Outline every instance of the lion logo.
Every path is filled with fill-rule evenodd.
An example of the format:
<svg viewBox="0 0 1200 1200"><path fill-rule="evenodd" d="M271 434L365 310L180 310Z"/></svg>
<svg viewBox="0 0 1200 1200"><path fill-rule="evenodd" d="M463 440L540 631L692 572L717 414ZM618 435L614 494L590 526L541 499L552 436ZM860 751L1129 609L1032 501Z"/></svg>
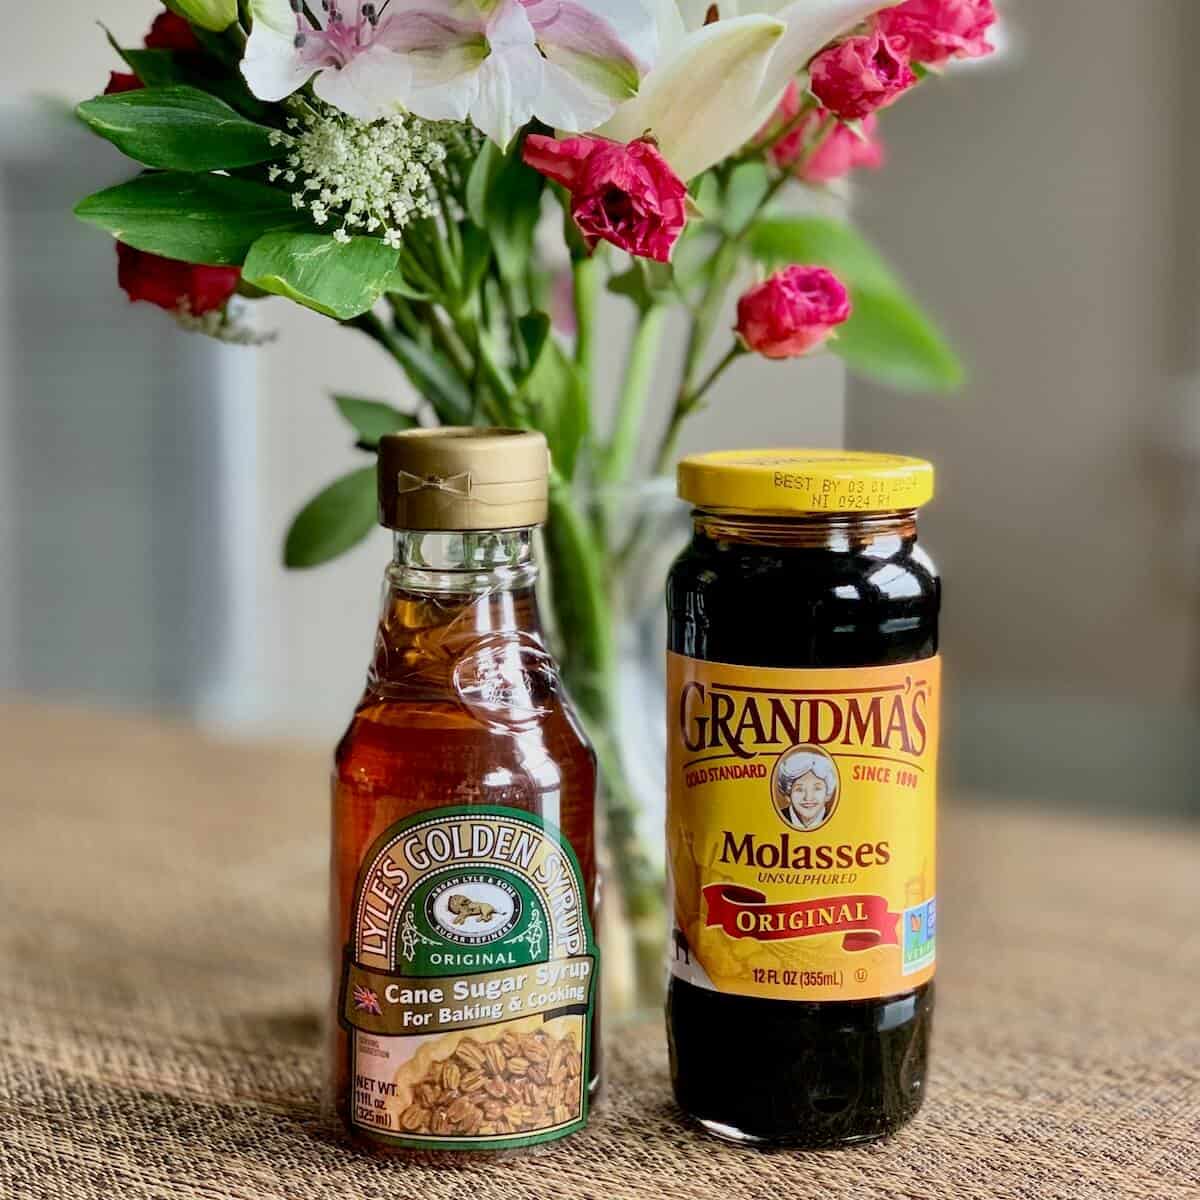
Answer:
<svg viewBox="0 0 1200 1200"><path fill-rule="evenodd" d="M464 894L454 894L447 899L447 907L454 916L453 925L461 927L473 918L477 923L488 924L497 916L505 916L493 906L482 901L473 900Z"/></svg>

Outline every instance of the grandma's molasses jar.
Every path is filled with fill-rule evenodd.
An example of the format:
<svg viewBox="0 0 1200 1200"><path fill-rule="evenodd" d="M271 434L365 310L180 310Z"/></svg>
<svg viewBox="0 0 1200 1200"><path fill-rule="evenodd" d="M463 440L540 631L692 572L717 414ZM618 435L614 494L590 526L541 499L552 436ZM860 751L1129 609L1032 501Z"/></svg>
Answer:
<svg viewBox="0 0 1200 1200"><path fill-rule="evenodd" d="M924 1098L932 1017L936 927L935 842L940 660L938 654L939 577L917 538L917 510L933 497L933 468L921 460L837 451L763 451L710 454L687 459L679 467L680 495L695 506L693 541L676 562L669 579L668 848L674 915L668 1006L672 1074L679 1105L716 1136L750 1144L825 1147L886 1137L914 1115Z"/></svg>

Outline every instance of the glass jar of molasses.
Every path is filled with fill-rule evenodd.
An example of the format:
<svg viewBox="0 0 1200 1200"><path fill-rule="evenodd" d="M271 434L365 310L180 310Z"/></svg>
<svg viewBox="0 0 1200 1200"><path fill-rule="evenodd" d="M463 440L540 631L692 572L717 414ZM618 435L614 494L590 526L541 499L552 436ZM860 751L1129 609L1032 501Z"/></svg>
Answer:
<svg viewBox="0 0 1200 1200"><path fill-rule="evenodd" d="M710 454L687 459L679 467L680 495L695 506L693 541L676 562L669 579L668 848L674 928L669 954L668 1024L673 1082L681 1108L720 1138L765 1146L827 1147L884 1138L914 1116L924 1096L932 1019L936 936L935 836L940 663L938 655L939 576L917 538L917 510L933 497L933 467L916 459L839 451L765 451Z"/></svg>

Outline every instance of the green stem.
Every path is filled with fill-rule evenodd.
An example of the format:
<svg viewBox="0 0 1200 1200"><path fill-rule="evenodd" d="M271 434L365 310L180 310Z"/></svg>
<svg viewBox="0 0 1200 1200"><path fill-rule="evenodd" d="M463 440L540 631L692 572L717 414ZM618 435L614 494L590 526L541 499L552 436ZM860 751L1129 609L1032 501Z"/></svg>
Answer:
<svg viewBox="0 0 1200 1200"><path fill-rule="evenodd" d="M809 144L791 167L781 172L768 188L757 208L754 215L739 235L739 240L743 240L753 228L758 219L787 184L803 174L837 126L839 120L830 114L821 123Z"/></svg>
<svg viewBox="0 0 1200 1200"><path fill-rule="evenodd" d="M605 485L623 482L631 475L643 432L642 427L663 335L667 312L665 306L655 305L642 314L633 341L622 388L612 440L599 465L597 475L598 482Z"/></svg>
<svg viewBox="0 0 1200 1200"><path fill-rule="evenodd" d="M424 291L432 295L438 294L440 290L436 281L412 253L402 246L400 253L400 263L407 278Z"/></svg>
<svg viewBox="0 0 1200 1200"><path fill-rule="evenodd" d="M670 469L684 421L692 411L697 378L709 343L724 305L729 284L736 274L739 248L735 239L726 238L721 243L711 277L700 306L693 318L684 363L682 377L672 414L654 460L654 474L663 475Z"/></svg>
<svg viewBox="0 0 1200 1200"><path fill-rule="evenodd" d="M749 352L740 342L735 342L727 354L694 389L689 400L688 413L692 412L700 406L708 392L734 362Z"/></svg>
<svg viewBox="0 0 1200 1200"><path fill-rule="evenodd" d="M577 259L573 265L574 295L577 322L576 363L590 399L592 392L592 377L596 315L600 278L600 264L596 256Z"/></svg>
<svg viewBox="0 0 1200 1200"><path fill-rule="evenodd" d="M410 305L404 298L394 294L388 294L387 300L392 312L396 324L402 328L406 334L416 341L420 340L423 327L413 311Z"/></svg>
<svg viewBox="0 0 1200 1200"><path fill-rule="evenodd" d="M628 916L633 922L661 910L662 880L642 848L637 832L638 799L630 787L613 732L617 659L615 638L616 616L606 595L603 551L592 534L565 481L555 473L551 483L550 520L546 532L553 607L561 641L564 678L595 746L602 773L602 791L609 849ZM661 938L661 929L656 923L650 939Z"/></svg>

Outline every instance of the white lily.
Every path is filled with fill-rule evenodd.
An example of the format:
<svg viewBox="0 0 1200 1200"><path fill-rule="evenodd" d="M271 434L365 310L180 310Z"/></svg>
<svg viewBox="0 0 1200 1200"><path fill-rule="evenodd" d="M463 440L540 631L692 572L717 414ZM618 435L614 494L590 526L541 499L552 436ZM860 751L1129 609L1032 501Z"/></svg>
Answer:
<svg viewBox="0 0 1200 1200"><path fill-rule="evenodd" d="M768 119L787 86L822 48L895 0L724 0L716 5L698 0L658 0L658 23L661 42L660 58L634 98L622 106L614 118L596 132L616 140L629 141L649 131L657 138L661 152L680 176L689 180L740 149ZM715 8L719 19L705 24Z"/></svg>

